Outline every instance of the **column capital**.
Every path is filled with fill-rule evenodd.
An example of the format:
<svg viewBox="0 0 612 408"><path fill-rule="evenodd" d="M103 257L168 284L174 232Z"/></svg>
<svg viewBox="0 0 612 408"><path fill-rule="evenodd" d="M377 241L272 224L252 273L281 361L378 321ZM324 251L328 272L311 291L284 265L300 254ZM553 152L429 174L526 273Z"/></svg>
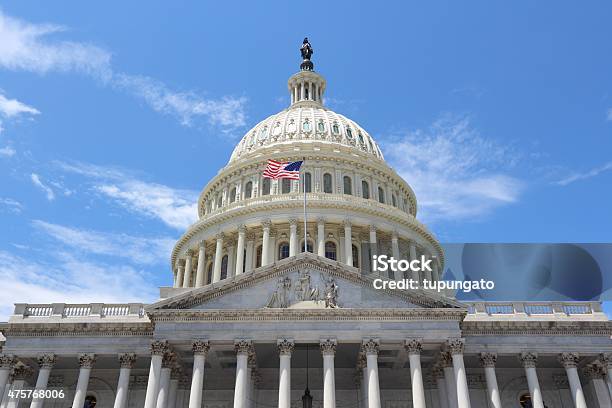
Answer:
<svg viewBox="0 0 612 408"><path fill-rule="evenodd" d="M193 257L194 253L194 251L190 248L186 250L186 257L190 258Z"/></svg>
<svg viewBox="0 0 612 408"><path fill-rule="evenodd" d="M154 341L152 342L150 347L151 355L158 355L162 356L168 351L169 347L168 342L164 340L162 341L157 340L159 341Z"/></svg>
<svg viewBox="0 0 612 408"><path fill-rule="evenodd" d="M392 240L398 240L399 238L399 234L397 230L393 230L392 233Z"/></svg>
<svg viewBox="0 0 612 408"><path fill-rule="evenodd" d="M262 220L261 224L263 229L267 229L269 230L271 228L272 224L271 220L267 219L266 220Z"/></svg>
<svg viewBox="0 0 612 408"><path fill-rule="evenodd" d="M418 338L411 338L405 340L404 345L405 350L410 354L420 354L422 351L422 339Z"/></svg>
<svg viewBox="0 0 612 408"><path fill-rule="evenodd" d="M291 355L294 349L295 345L294 341L291 339L282 338L284 339L279 339L277 340L277 344L278 350L280 355Z"/></svg>
<svg viewBox="0 0 612 408"><path fill-rule="evenodd" d="M215 236L215 237L217 241L225 239L224 238L224 233L222 232L218 232Z"/></svg>
<svg viewBox="0 0 612 408"><path fill-rule="evenodd" d="M117 356L120 364L121 369L122 368L133 368L134 365L136 360L136 354L134 353L122 353Z"/></svg>
<svg viewBox="0 0 612 408"><path fill-rule="evenodd" d="M593 364L588 364L583 370L583 372L585 376L588 380L600 379L604 379L606 376L606 372L605 368L601 365Z"/></svg>
<svg viewBox="0 0 612 408"><path fill-rule="evenodd" d="M562 364L564 368L576 368L578 364L580 358L578 353L568 352L563 353L559 354L558 358L560 363Z"/></svg>
<svg viewBox="0 0 612 408"><path fill-rule="evenodd" d="M57 360L57 356L55 354L51 353L45 353L47 354L42 354L38 356L37 361L40 368L45 368L52 369L55 364Z"/></svg>
<svg viewBox="0 0 612 408"><path fill-rule="evenodd" d="M179 380L182 374L182 368L178 363L172 367L171 372L171 379Z"/></svg>
<svg viewBox="0 0 612 408"><path fill-rule="evenodd" d="M251 348L251 350L249 353L247 362L248 366L249 367L253 370L255 370L257 365L256 362L256 355L254 351L254 348Z"/></svg>
<svg viewBox="0 0 612 408"><path fill-rule="evenodd" d="M183 258L179 258L179 260L178 258L176 262L177 264L177 268L184 268L185 266L185 259Z"/></svg>
<svg viewBox="0 0 612 408"><path fill-rule="evenodd" d="M13 371L13 375L14 381L17 380L25 380L25 379L33 374L33 370L31 367L20 362L17 362L14 366Z"/></svg>
<svg viewBox="0 0 612 408"><path fill-rule="evenodd" d="M439 366L441 365L435 364L437 365L434 365L431 372L434 379L444 379L444 372L443 367Z"/></svg>
<svg viewBox="0 0 612 408"><path fill-rule="evenodd" d="M192 350L195 356L196 355L202 355L206 356L208 353L210 349L210 342L207 340L195 340L192 344Z"/></svg>
<svg viewBox="0 0 612 408"><path fill-rule="evenodd" d="M251 340L247 339L237 339L234 344L235 346L235 350L237 354L247 354L247 355L251 352L253 347L252 342Z"/></svg>
<svg viewBox="0 0 612 408"><path fill-rule="evenodd" d="M343 220L343 226L344 228L348 228L352 227L352 223L350 219L348 218L347 218Z"/></svg>
<svg viewBox="0 0 612 408"><path fill-rule="evenodd" d="M373 225L369 225L369 230L370 232L374 232L374 234L377 230L377 227L376 226L372 224Z"/></svg>
<svg viewBox="0 0 612 408"><path fill-rule="evenodd" d="M519 359L522 361L524 368L535 368L536 366L538 356L537 353L533 352L523 352L519 354Z"/></svg>
<svg viewBox="0 0 612 408"><path fill-rule="evenodd" d="M368 367L367 366L367 363L366 358L364 354L360 352L358 356L356 367L358 371L362 372L364 368Z"/></svg>
<svg viewBox="0 0 612 408"><path fill-rule="evenodd" d="M480 362L482 367L487 368L494 368L496 363L497 358L497 354L495 353L485 352L481 352L479 358L480 356Z"/></svg>
<svg viewBox="0 0 612 408"><path fill-rule="evenodd" d="M78 355L79 364L80 368L93 368L93 366L96 360L96 358L95 354L91 353L83 353Z"/></svg>
<svg viewBox="0 0 612 408"><path fill-rule="evenodd" d="M325 339L320 339L320 348L322 355L335 355L336 351L337 344L337 340L333 338L327 338Z"/></svg>
<svg viewBox="0 0 612 408"><path fill-rule="evenodd" d="M254 241L256 238L256 234L252 232L248 232L246 236L247 241Z"/></svg>
<svg viewBox="0 0 612 408"><path fill-rule="evenodd" d="M598 358L603 365L609 370L611 370L612 368L612 353L603 353L599 354Z"/></svg>
<svg viewBox="0 0 612 408"><path fill-rule="evenodd" d="M448 351L442 351L440 354L439 361L440 367L443 368L452 367L452 357L450 352Z"/></svg>
<svg viewBox="0 0 612 408"><path fill-rule="evenodd" d="M204 240L200 240L198 244L198 247L202 249L206 249L206 241Z"/></svg>
<svg viewBox="0 0 612 408"><path fill-rule="evenodd" d="M325 224L326 221L324 217L318 217L316 220L317 224Z"/></svg>
<svg viewBox="0 0 612 408"><path fill-rule="evenodd" d="M243 224L239 224L237 228L239 234L245 234L247 230L246 226Z"/></svg>
<svg viewBox="0 0 612 408"><path fill-rule="evenodd" d="M451 355L462 354L463 354L464 349L465 339L461 338L450 338L449 340L448 338L446 345Z"/></svg>
<svg viewBox="0 0 612 408"><path fill-rule="evenodd" d="M297 218L290 218L289 221L290 227L297 227L298 223L298 222Z"/></svg>
<svg viewBox="0 0 612 408"><path fill-rule="evenodd" d="M15 364L17 361L16 356L11 354L0 354L0 369L12 368Z"/></svg>
<svg viewBox="0 0 612 408"><path fill-rule="evenodd" d="M171 368L176 365L177 359L177 355L173 352L168 352L163 355L162 364L162 368Z"/></svg>
<svg viewBox="0 0 612 408"><path fill-rule="evenodd" d="M369 338L371 339L364 339L361 346L362 352L366 354L367 355L378 355L380 348L380 343L379 339Z"/></svg>

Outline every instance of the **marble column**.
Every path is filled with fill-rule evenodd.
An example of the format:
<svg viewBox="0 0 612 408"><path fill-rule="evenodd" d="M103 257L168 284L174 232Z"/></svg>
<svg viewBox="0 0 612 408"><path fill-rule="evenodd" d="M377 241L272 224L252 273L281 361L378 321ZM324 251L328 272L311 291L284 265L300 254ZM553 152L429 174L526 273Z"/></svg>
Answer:
<svg viewBox="0 0 612 408"><path fill-rule="evenodd" d="M353 266L352 249L352 228L350 220L346 219L348 220L344 220L344 245L345 263L349 266Z"/></svg>
<svg viewBox="0 0 612 408"><path fill-rule="evenodd" d="M47 387L50 374L53 367L56 361L56 355L51 353L52 354L44 354L38 357L39 371L35 387L35 390L40 391L44 391ZM45 399L43 398L34 398L30 406L32 408L40 408L43 406Z"/></svg>
<svg viewBox="0 0 612 408"><path fill-rule="evenodd" d="M422 343L421 339L414 339L406 339L404 346L409 355L410 373L412 394L413 408L426 408L425 395L420 356L422 349Z"/></svg>
<svg viewBox="0 0 612 408"><path fill-rule="evenodd" d="M447 345L452 357L453 369L455 377L457 393L457 403L458 408L469 408L471 406L467 379L463 357L464 343L464 339L460 338L453 338L448 340Z"/></svg>
<svg viewBox="0 0 612 408"><path fill-rule="evenodd" d="M203 240L199 242L198 262L196 274L195 285L196 288L204 286L206 277L206 242Z"/></svg>
<svg viewBox="0 0 612 408"><path fill-rule="evenodd" d="M169 397L170 379L171 371L172 367L176 364L176 355L172 352L168 352L163 356L161 368L160 373L160 383L158 395L156 403L156 408L167 408Z"/></svg>
<svg viewBox="0 0 612 408"><path fill-rule="evenodd" d="M432 271L433 269L432 277L434 281L440 281L440 277L439 268L438 262L439 262L437 257L435 257L433 258L432 267L433 265Z"/></svg>
<svg viewBox="0 0 612 408"><path fill-rule="evenodd" d="M369 231L369 241L371 249L371 254L369 255L375 255L378 253L377 246L377 231L376 226L372 225L371 224ZM372 259L369 259L368 262L372 262Z"/></svg>
<svg viewBox="0 0 612 408"><path fill-rule="evenodd" d="M335 381L335 362L334 362L337 343L336 339L320 339L320 347L323 359L323 408L336 408Z"/></svg>
<svg viewBox="0 0 612 408"><path fill-rule="evenodd" d="M298 221L294 218L293 218L289 220L290 225L290 229L289 252L289 256L293 256L297 255L298 251L297 225Z"/></svg>
<svg viewBox="0 0 612 408"><path fill-rule="evenodd" d="M185 268L182 287L187 288L191 287L191 283L193 264L192 265L193 259L193 250L189 249L186 251L185 260Z"/></svg>
<svg viewBox="0 0 612 408"><path fill-rule="evenodd" d="M17 361L14 355L4 354L0 354L0 402L2 401L5 389L7 389L7 385L9 381L9 378L12 368Z"/></svg>
<svg viewBox="0 0 612 408"><path fill-rule="evenodd" d="M448 403L447 391L446 387L444 371L442 367L436 365L432 371L432 375L436 382L438 393L438 398L439 408L449 408Z"/></svg>
<svg viewBox="0 0 612 408"><path fill-rule="evenodd" d="M252 354L249 360L250 370L250 381L249 396L250 402L248 405L249 408L255 408L258 406L257 403L256 387L259 382L259 376L257 370L254 354Z"/></svg>
<svg viewBox="0 0 612 408"><path fill-rule="evenodd" d="M238 227L238 236L236 254L236 258L235 277L243 273L243 270L247 270L244 267L245 248L246 228L243 224Z"/></svg>
<svg viewBox="0 0 612 408"><path fill-rule="evenodd" d="M409 255L410 261L417 259L416 247L416 243L415 242L411 240L409 244ZM421 278L419 272L420 271L415 271L411 270L412 277L411 275L411 277L414 281L421 282Z"/></svg>
<svg viewBox="0 0 612 408"><path fill-rule="evenodd" d="M377 339L369 339L363 341L361 348L366 357L366 362L368 393L368 408L381 408L379 381L378 370L378 363L377 361L380 344Z"/></svg>
<svg viewBox="0 0 612 408"><path fill-rule="evenodd" d="M294 348L294 344L293 340L283 339L279 339L277 343L279 354L279 389L278 408L290 408L291 402L291 355Z"/></svg>
<svg viewBox="0 0 612 408"><path fill-rule="evenodd" d="M73 401L72 408L82 408L85 400L90 376L91 370L95 362L96 358L94 354L79 354L79 364L80 368L77 382L76 389Z"/></svg>
<svg viewBox="0 0 612 408"><path fill-rule="evenodd" d="M524 367L526 375L533 408L544 408L543 400L536 369L537 355L536 353L528 352L522 352L519 357Z"/></svg>
<svg viewBox="0 0 612 408"><path fill-rule="evenodd" d="M184 264L185 261L182 259L178 259L176 263L177 273L175 285L175 287L179 288L183 286L184 274L185 271Z"/></svg>
<svg viewBox="0 0 612 408"><path fill-rule="evenodd" d="M254 234L250 233L247 236L246 253L245 266L245 270L246 272L250 272L254 269L253 265L254 259L254 246L255 242L254 241L255 237Z"/></svg>
<svg viewBox="0 0 612 408"><path fill-rule="evenodd" d="M495 369L497 354L493 353L480 353L480 361L485 373L487 388L487 400L490 408L502 408L500 393L498 386Z"/></svg>
<svg viewBox="0 0 612 408"><path fill-rule="evenodd" d="M221 278L221 270L222 256L223 244L224 234L219 232L216 236L216 241L215 256L213 262L213 283L219 282Z"/></svg>
<svg viewBox="0 0 612 408"><path fill-rule="evenodd" d="M317 255L321 257L325 257L325 220L322 218L318 218L317 221Z"/></svg>
<svg viewBox="0 0 612 408"><path fill-rule="evenodd" d="M262 227L263 231L262 236L262 249L261 262L261 266L265 266L269 264L269 260L270 250L269 248L270 244L270 233L271 223L269 220L262 222Z"/></svg>
<svg viewBox="0 0 612 408"><path fill-rule="evenodd" d="M366 370L367 365L365 356L361 352L358 357L357 369L361 377L360 385L361 391L361 398L362 402L361 404L361 408L368 408L367 380L367 368Z"/></svg>
<svg viewBox="0 0 612 408"><path fill-rule="evenodd" d="M127 404L129 389L130 374L136 360L136 354L132 353L123 353L118 355L118 358L120 365L119 379L118 379L116 396L115 397L114 408L127 408Z"/></svg>
<svg viewBox="0 0 612 408"><path fill-rule="evenodd" d="M151 344L151 360L148 381L144 405L144 408L155 408L158 394L162 362L164 354L168 351L168 345L167 341L153 341ZM82 404L78 407L73 406L73 408L82 408Z"/></svg>
<svg viewBox="0 0 612 408"><path fill-rule="evenodd" d="M399 243L399 239L397 231L393 231L392 236L392 256L397 260L402 259L400 258ZM395 270L397 271L393 271L395 280L400 280L404 279L403 274L404 273L399 270Z"/></svg>
<svg viewBox="0 0 612 408"><path fill-rule="evenodd" d="M30 376L33 371L30 367L19 362L14 365L13 371L13 375L12 390L23 390L28 388L25 382L26 378ZM18 397L8 398L6 406L8 408L17 408L20 404L21 400L20 396L16 396Z"/></svg>
<svg viewBox="0 0 612 408"><path fill-rule="evenodd" d="M599 355L599 359L606 373L606 383L610 394L612 397L612 353L603 353Z"/></svg>
<svg viewBox="0 0 612 408"><path fill-rule="evenodd" d="M579 355L576 353L561 353L559 356L559 360L565 369L570 387L575 408L585 408L587 407L582 387L577 370L577 366L579 359Z"/></svg>
<svg viewBox="0 0 612 408"><path fill-rule="evenodd" d="M170 385L168 401L168 408L176 408L177 405L178 387L181 374L181 368L179 365L175 365L171 370Z"/></svg>
<svg viewBox="0 0 612 408"><path fill-rule="evenodd" d="M444 376L447 394L447 403L449 408L458 408L457 395L457 390L451 354L447 351L445 351L440 353L440 363Z"/></svg>
<svg viewBox="0 0 612 408"><path fill-rule="evenodd" d="M192 343L192 348L194 355L193 369L189 402L189 408L200 408L202 404L204 374L205 360L210 347L209 341L197 340Z"/></svg>
<svg viewBox="0 0 612 408"><path fill-rule="evenodd" d="M234 408L247 408L247 402L246 398L248 381L247 377L248 361L249 354L252 350L252 342L249 340L239 340L235 342L235 348L237 361L236 370L236 379L234 393Z"/></svg>
<svg viewBox="0 0 612 408"><path fill-rule="evenodd" d="M594 396L594 398L597 402L597 408L612 408L612 400L605 382L605 371L603 366L599 364L589 364L584 369L584 376L591 382Z"/></svg>

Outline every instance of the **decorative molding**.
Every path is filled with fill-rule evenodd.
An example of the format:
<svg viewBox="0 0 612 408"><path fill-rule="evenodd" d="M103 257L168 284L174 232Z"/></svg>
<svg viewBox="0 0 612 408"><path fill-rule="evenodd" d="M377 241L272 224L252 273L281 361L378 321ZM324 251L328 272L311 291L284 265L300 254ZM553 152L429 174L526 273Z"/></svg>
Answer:
<svg viewBox="0 0 612 408"><path fill-rule="evenodd" d="M57 356L55 354L51 353L48 353L38 356L37 360L38 364L41 369L43 368L50 369L54 366L57 360Z"/></svg>
<svg viewBox="0 0 612 408"><path fill-rule="evenodd" d="M5 369L9 368L9 369L13 367L17 361L16 356L11 354L0 354L0 369Z"/></svg>
<svg viewBox="0 0 612 408"><path fill-rule="evenodd" d="M168 352L169 348L168 341L164 340L162 341L156 340L158 341L152 341L152 342L150 347L151 355L158 355L162 356L166 353Z"/></svg>
<svg viewBox="0 0 612 408"><path fill-rule="evenodd" d="M127 368L131 369L133 368L137 358L135 353L122 353L117 356L120 364L121 369L122 368Z"/></svg>

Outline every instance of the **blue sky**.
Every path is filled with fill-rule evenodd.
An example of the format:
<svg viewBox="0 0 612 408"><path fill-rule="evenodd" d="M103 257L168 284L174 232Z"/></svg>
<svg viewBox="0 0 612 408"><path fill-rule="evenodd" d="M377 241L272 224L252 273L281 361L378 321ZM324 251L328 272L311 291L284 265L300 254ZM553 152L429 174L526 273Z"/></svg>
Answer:
<svg viewBox="0 0 612 408"><path fill-rule="evenodd" d="M6 1L0 10L0 280L0 319L11 312L13 302L152 301L159 285L170 285L169 251L174 241L195 217L195 199L208 180L225 164L234 145L251 125L288 105L286 79L298 69L300 40L309 35L315 51L315 69L328 80L327 105L361 123L380 143L389 162L416 189L420 217L445 242L610 242L612 219L612 99L611 4L606 2L388 2L262 2L80 2Z"/></svg>

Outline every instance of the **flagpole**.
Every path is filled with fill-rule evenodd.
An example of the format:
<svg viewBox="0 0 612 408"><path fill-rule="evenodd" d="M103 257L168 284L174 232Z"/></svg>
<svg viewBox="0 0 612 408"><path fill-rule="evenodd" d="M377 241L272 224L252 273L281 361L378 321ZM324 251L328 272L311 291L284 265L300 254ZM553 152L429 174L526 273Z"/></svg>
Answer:
<svg viewBox="0 0 612 408"><path fill-rule="evenodd" d="M304 202L304 242L305 252L307 252L307 221L306 202L306 181L305 177L306 173L307 172L303 171L303 180ZM303 157L302 167L305 163L305 157ZM313 251L314 253L314 249L313 247Z"/></svg>

